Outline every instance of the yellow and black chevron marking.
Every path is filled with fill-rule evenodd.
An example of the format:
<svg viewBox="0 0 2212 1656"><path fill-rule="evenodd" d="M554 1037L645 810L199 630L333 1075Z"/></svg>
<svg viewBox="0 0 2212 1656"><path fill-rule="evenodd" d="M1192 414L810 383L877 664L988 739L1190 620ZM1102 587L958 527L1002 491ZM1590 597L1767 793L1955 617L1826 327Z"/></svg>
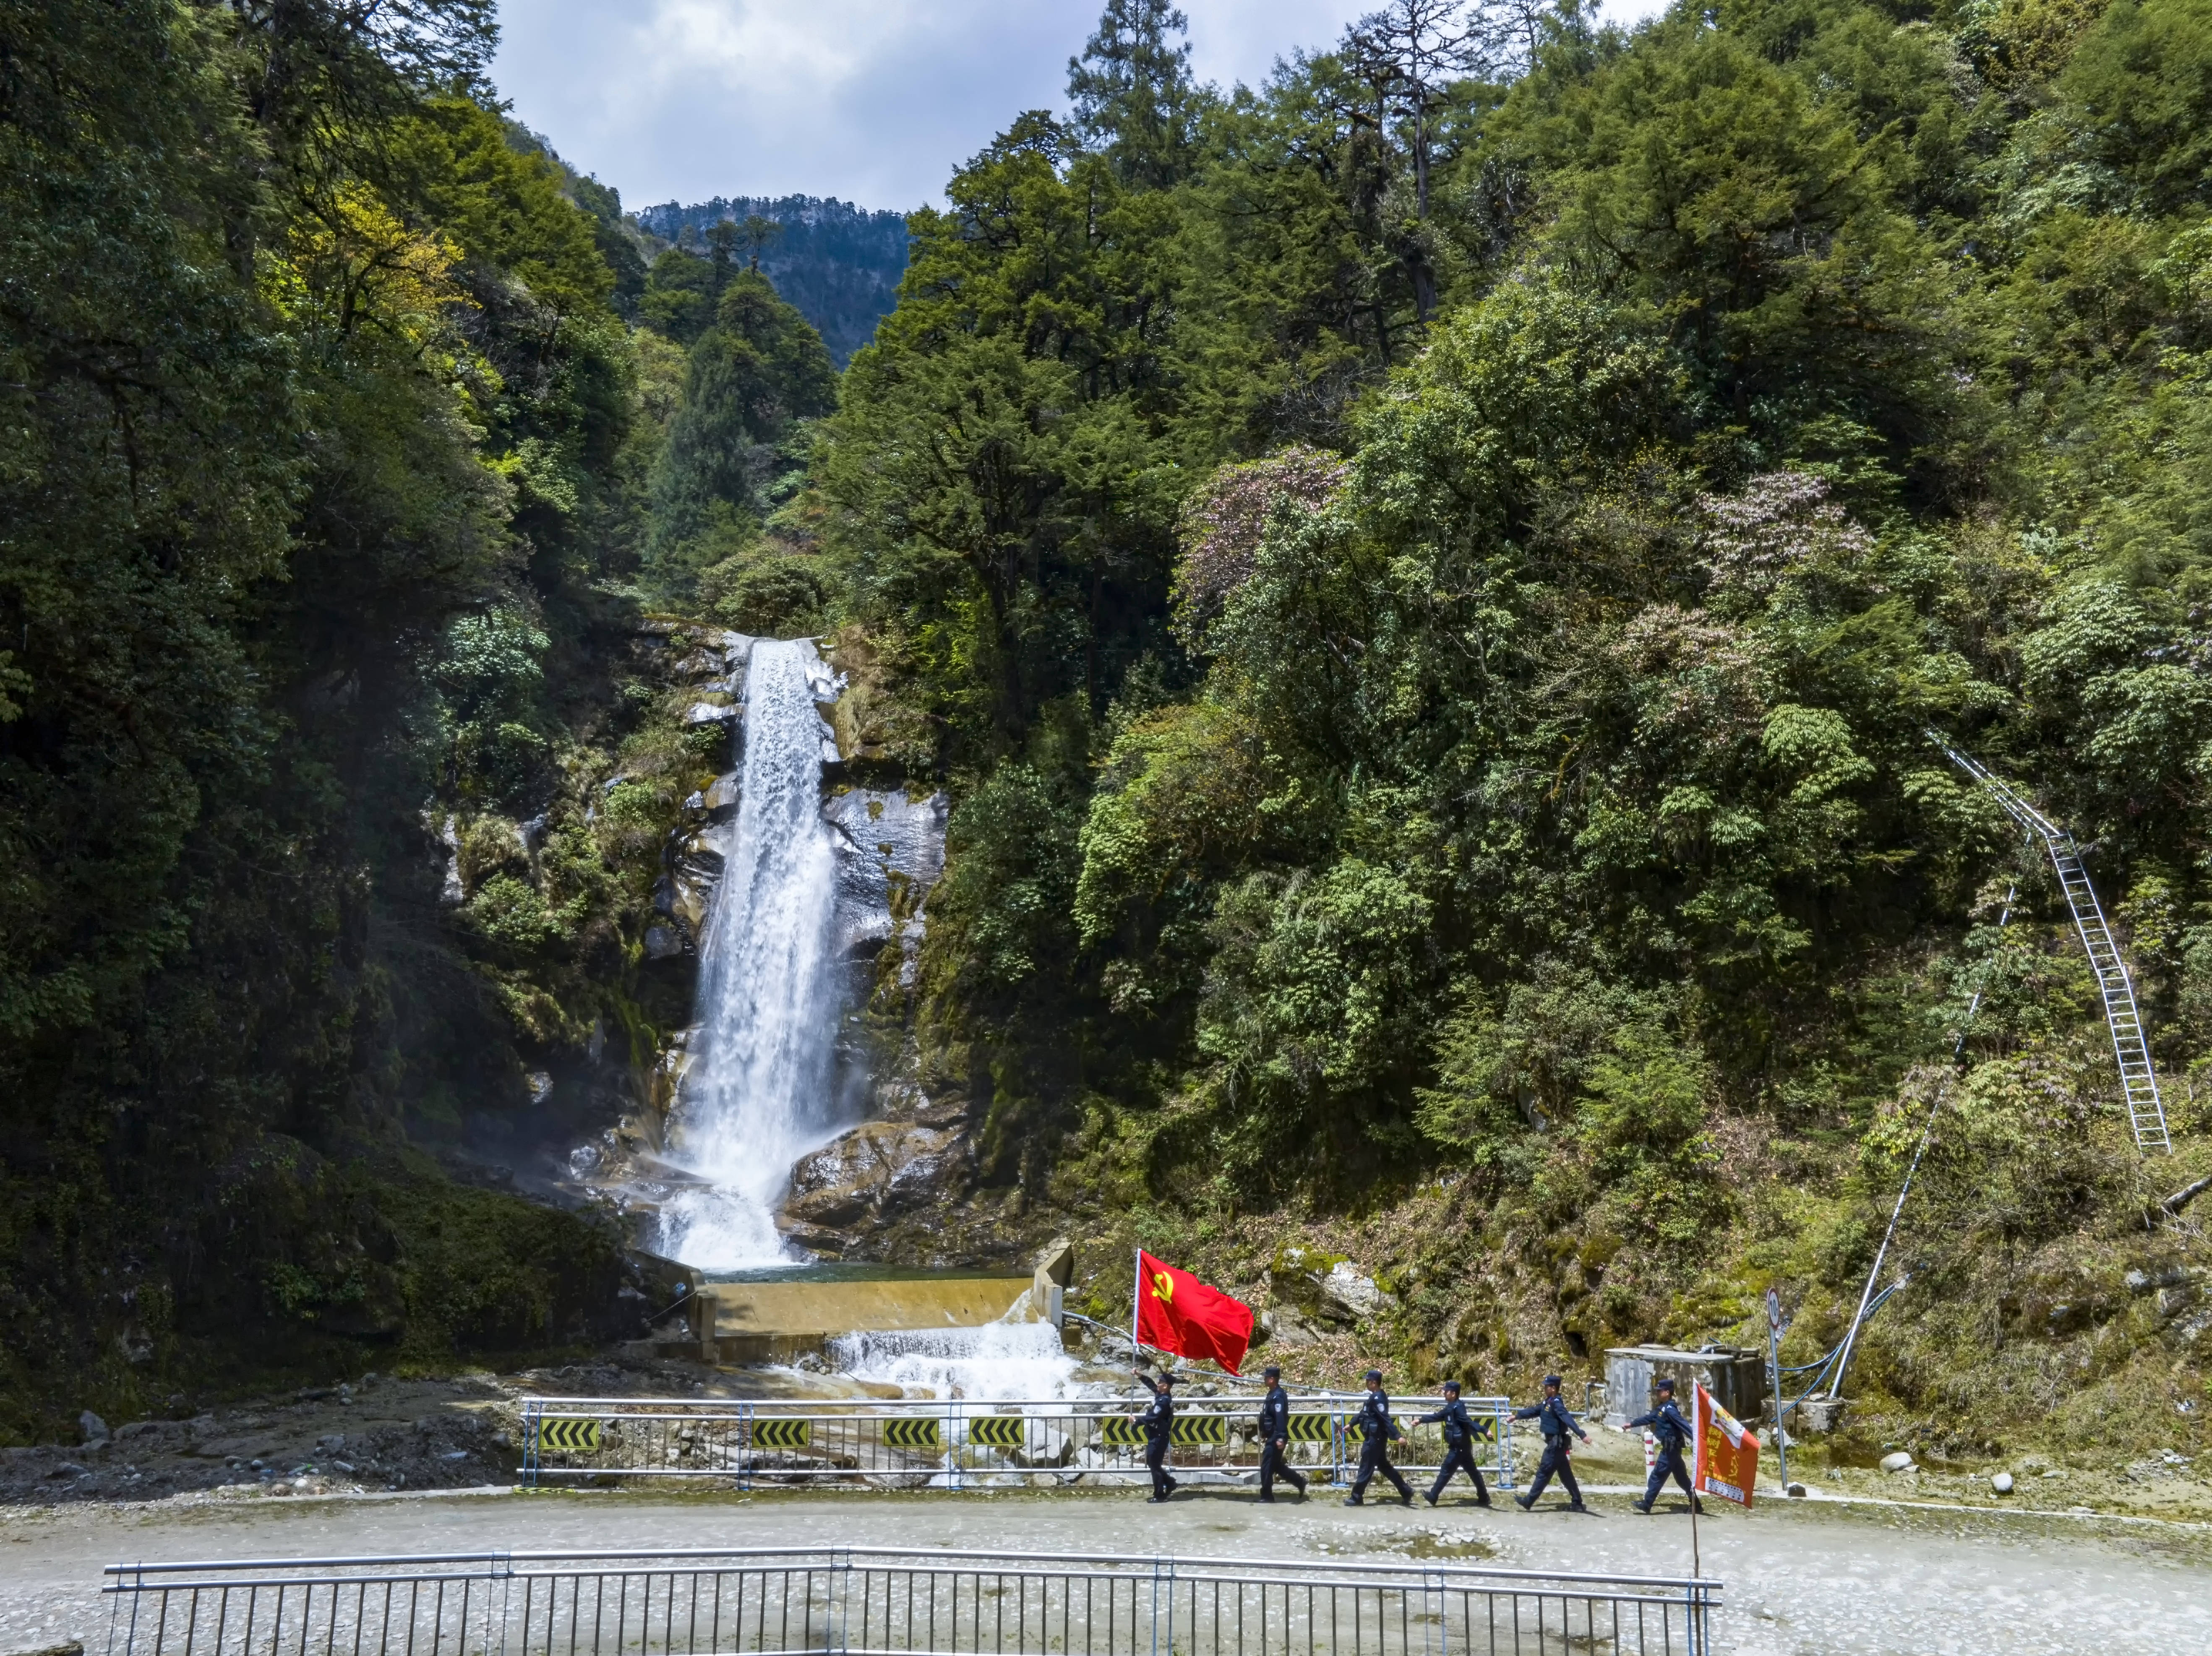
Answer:
<svg viewBox="0 0 2212 1656"><path fill-rule="evenodd" d="M1130 1417L1109 1416L1103 1419L1103 1441L1107 1447L1127 1448L1142 1447L1146 1441L1142 1427L1137 1420Z"/></svg>
<svg viewBox="0 0 2212 1656"><path fill-rule="evenodd" d="M968 1438L971 1443L994 1447L1012 1449L1025 1447L1027 1434L1027 1421L1020 1416L991 1416L973 1419L968 1422Z"/></svg>
<svg viewBox="0 0 2212 1656"><path fill-rule="evenodd" d="M1331 1416L1318 1414L1293 1414L1289 1416L1287 1435L1290 1441L1313 1443L1327 1443L1332 1441L1333 1422Z"/></svg>
<svg viewBox="0 0 2212 1656"><path fill-rule="evenodd" d="M935 1450L941 1447L939 1423L936 1418L896 1417L884 1421L883 1441L887 1447Z"/></svg>
<svg viewBox="0 0 2212 1656"><path fill-rule="evenodd" d="M541 1420L538 1423L538 1445L541 1451L557 1453L594 1453L600 1447L601 1422L596 1420L556 1418Z"/></svg>
<svg viewBox="0 0 2212 1656"><path fill-rule="evenodd" d="M754 1419L751 1424L751 1443L757 1448L797 1448L807 1447L811 1441L811 1422L805 1419Z"/></svg>
<svg viewBox="0 0 2212 1656"><path fill-rule="evenodd" d="M1176 1418L1172 1422L1171 1441L1178 1445L1200 1446L1204 1445L1225 1446L1227 1442L1227 1422L1224 1416L1218 1415L1187 1415Z"/></svg>

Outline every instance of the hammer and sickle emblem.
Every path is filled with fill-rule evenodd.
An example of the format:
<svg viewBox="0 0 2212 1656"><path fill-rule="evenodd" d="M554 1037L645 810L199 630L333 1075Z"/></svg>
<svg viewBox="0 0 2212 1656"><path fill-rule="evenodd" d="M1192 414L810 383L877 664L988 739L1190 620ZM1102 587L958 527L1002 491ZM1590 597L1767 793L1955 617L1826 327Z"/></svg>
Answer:
<svg viewBox="0 0 2212 1656"><path fill-rule="evenodd" d="M1164 1301L1172 1301L1174 1285L1172 1277L1165 1271L1155 1273L1153 1280L1154 1296Z"/></svg>

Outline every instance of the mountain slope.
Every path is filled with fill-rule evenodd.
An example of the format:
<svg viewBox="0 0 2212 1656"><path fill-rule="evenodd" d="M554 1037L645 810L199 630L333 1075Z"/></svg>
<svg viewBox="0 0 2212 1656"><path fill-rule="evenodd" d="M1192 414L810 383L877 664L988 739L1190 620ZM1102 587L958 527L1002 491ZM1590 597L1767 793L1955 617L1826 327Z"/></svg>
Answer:
<svg viewBox="0 0 2212 1656"><path fill-rule="evenodd" d="M693 245L710 225L760 215L782 227L761 255L760 267L773 281L779 294L818 329L840 368L872 335L878 320L891 310L908 259L908 238L905 215L893 211L867 209L838 200L796 195L780 197L720 197L688 207L672 201L638 210L634 219L646 231L671 243Z"/></svg>

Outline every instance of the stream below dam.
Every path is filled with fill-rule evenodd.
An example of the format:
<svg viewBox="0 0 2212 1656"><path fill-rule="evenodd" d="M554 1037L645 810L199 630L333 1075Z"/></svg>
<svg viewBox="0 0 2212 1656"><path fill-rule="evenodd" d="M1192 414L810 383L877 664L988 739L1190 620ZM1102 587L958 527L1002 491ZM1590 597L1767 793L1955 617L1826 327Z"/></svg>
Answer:
<svg viewBox="0 0 2212 1656"><path fill-rule="evenodd" d="M227 1504L204 1501L0 1511L0 1653L41 1649L74 1638L94 1653L105 1647L108 1620L98 1591L103 1563L137 1560L396 1554L464 1550L834 1544L1405 1561L1433 1558L1575 1572L1687 1572L1690 1529L1684 1516L1639 1517L1601 1485L1594 1513L1377 1506L1347 1513L1328 1497L1263 1509L1246 1492L1188 1492L1164 1507L1146 1507L1135 1493L1012 1492L999 1495L820 1494L673 1496L659 1491L520 1495L503 1491ZM1716 1649L1750 1656L1998 1652L2034 1656L2124 1651L2212 1653L2212 1527L2024 1515L1996 1517L1885 1503L1815 1501L1719 1513L1701 1525L1704 1569L1727 1584Z"/></svg>

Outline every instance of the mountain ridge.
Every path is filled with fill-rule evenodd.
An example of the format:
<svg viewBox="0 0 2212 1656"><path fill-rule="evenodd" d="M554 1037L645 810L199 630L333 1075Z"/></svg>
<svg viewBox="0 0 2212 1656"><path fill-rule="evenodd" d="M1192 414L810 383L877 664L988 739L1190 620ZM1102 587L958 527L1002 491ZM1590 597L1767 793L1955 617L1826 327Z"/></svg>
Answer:
<svg viewBox="0 0 2212 1656"><path fill-rule="evenodd" d="M820 331L840 369L872 337L877 322L891 310L907 262L909 239L905 214L868 209L836 198L793 194L780 197L718 197L687 207L674 200L636 209L629 215L642 232L667 244L696 246L707 228L719 221L741 222L755 214L779 223L782 232L761 252L760 266L782 295Z"/></svg>

